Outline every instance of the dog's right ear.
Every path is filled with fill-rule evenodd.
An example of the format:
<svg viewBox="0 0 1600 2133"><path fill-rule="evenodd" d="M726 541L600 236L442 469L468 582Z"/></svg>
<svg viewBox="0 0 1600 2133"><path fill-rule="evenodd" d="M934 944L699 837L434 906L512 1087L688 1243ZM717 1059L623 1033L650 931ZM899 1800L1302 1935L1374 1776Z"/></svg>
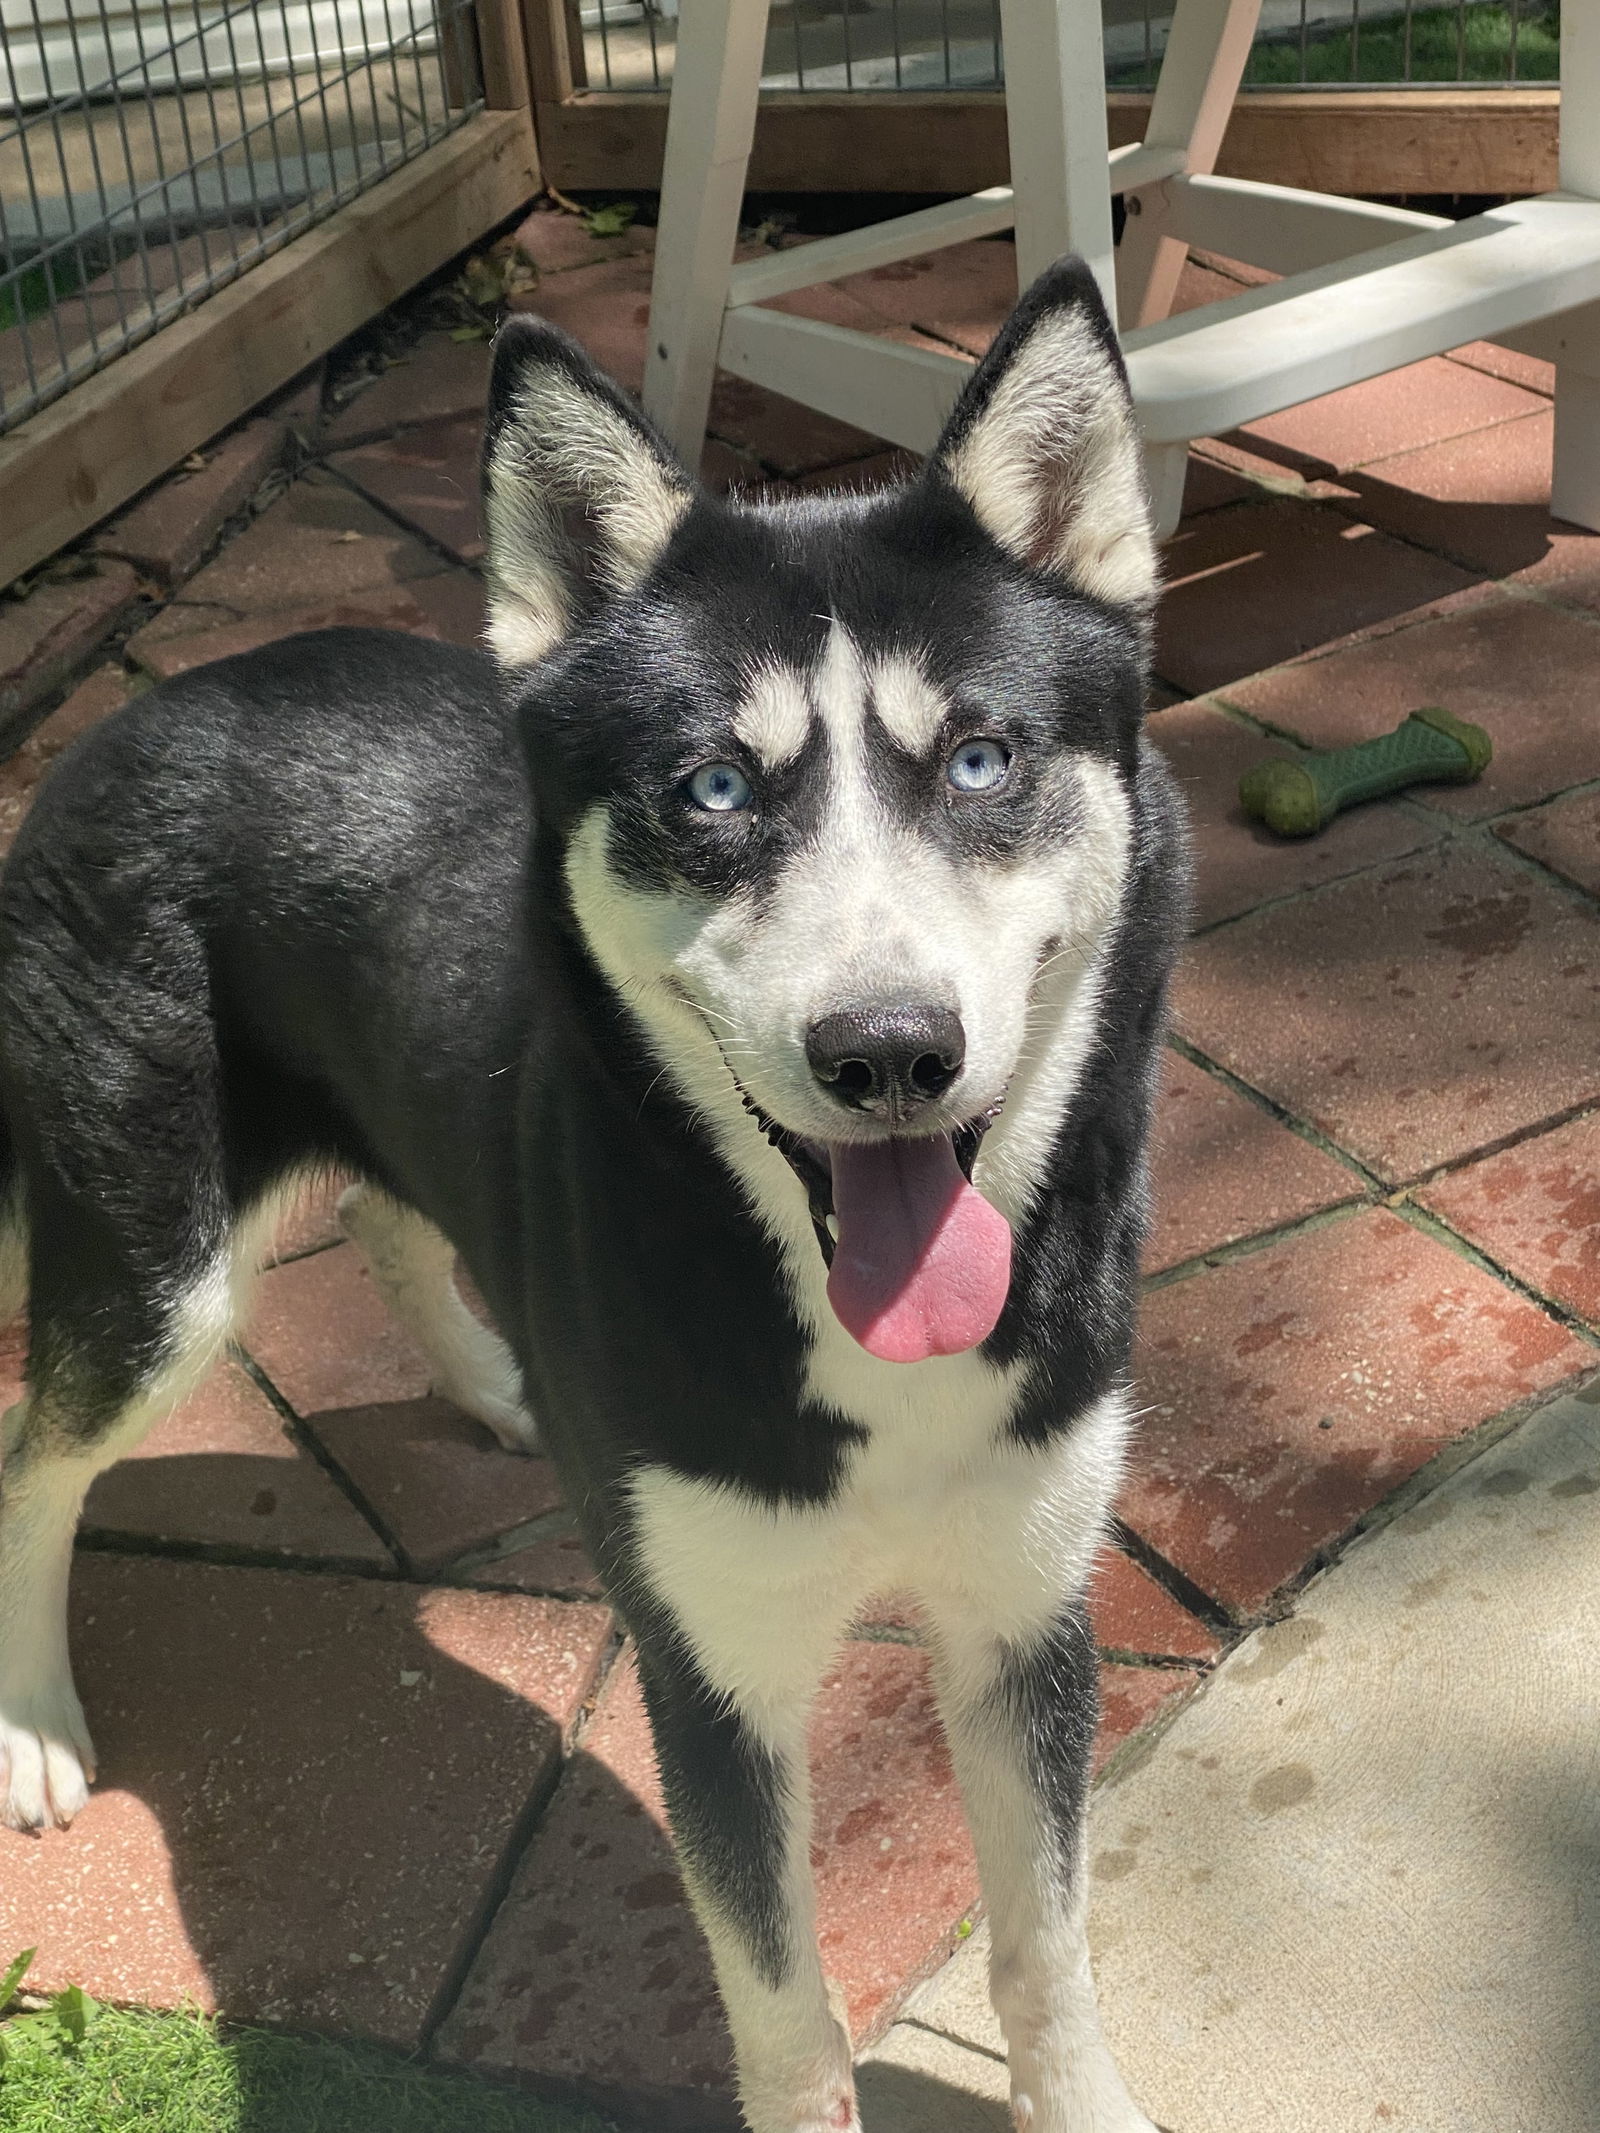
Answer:
<svg viewBox="0 0 1600 2133"><path fill-rule="evenodd" d="M488 639L502 662L519 667L541 659L598 597L634 586L649 570L693 501L695 484L626 395L561 330L532 317L513 315L496 335L483 454L483 498L488 537Z"/></svg>
<svg viewBox="0 0 1600 2133"><path fill-rule="evenodd" d="M1121 352L1094 279L1083 261L1069 256L1053 264L1028 288L961 395L929 462L964 496L989 533L1015 557L1102 600L1147 610L1157 591L1158 571L1143 481L1140 447Z"/></svg>

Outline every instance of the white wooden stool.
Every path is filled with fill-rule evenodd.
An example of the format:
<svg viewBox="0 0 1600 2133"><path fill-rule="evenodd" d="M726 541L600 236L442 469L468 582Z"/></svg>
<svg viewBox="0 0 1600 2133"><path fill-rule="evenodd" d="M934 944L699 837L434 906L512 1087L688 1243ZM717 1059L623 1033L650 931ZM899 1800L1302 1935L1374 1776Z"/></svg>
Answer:
<svg viewBox="0 0 1600 2133"><path fill-rule="evenodd" d="M1014 226L1021 284L1067 249L1089 261L1122 332L1159 532L1177 524L1189 442L1479 338L1552 358L1557 366L1553 508L1560 517L1600 531L1600 6L1570 3L1562 12L1561 190L1457 222L1400 209L1212 175L1254 33L1261 0L1178 0L1144 141L1108 153L1099 0L1002 0L1012 185L738 265L732 264L756 112L769 0L692 0L679 18L653 285L644 405L692 466L699 458L715 368L723 368L916 452L929 450L972 365L958 356L907 346L766 308L770 298ZM1211 249L1286 278L1173 319L1167 316L1188 246ZM1112 244L1111 193L1124 195L1129 216L1120 248Z"/></svg>

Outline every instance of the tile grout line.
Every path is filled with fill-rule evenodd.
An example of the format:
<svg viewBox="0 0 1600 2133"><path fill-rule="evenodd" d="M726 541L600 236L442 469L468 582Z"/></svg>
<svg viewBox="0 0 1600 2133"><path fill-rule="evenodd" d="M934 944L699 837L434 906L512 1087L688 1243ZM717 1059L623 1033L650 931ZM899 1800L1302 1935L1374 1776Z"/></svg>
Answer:
<svg viewBox="0 0 1600 2133"><path fill-rule="evenodd" d="M1223 1640L1224 1651L1245 1625L1225 1604L1210 1595L1115 1511L1109 1521L1109 1532L1114 1544L1186 1611Z"/></svg>
<svg viewBox="0 0 1600 2133"><path fill-rule="evenodd" d="M432 2064L438 2035L453 2014L523 1861L540 1830L578 1752L627 1644L627 1632L612 1608L612 1630L596 1666L595 1677L572 1730L571 1742L560 1740L549 1772L527 1795L452 1954L418 2030L417 2056Z"/></svg>
<svg viewBox="0 0 1600 2133"><path fill-rule="evenodd" d="M1432 1240L1491 1277L1573 1333L1596 1351L1595 1362L1600 1367L1600 1329L1554 1297L1548 1296L1496 1259L1447 1221L1407 1195L1398 1198L1392 1210L1413 1229Z"/></svg>
<svg viewBox="0 0 1600 2133"><path fill-rule="evenodd" d="M305 1450L328 1475L393 1556L397 1569L411 1581L420 1581L417 1566L383 1516L328 1451L248 1350L241 1343L229 1342L227 1352L273 1406L285 1424L292 1441Z"/></svg>
<svg viewBox="0 0 1600 2133"><path fill-rule="evenodd" d="M1353 1173L1366 1190L1380 1194L1395 1190L1357 1156L1345 1150L1310 1123L1218 1061L1173 1028L1168 1027L1166 1045L1179 1056L1252 1103L1306 1142Z"/></svg>

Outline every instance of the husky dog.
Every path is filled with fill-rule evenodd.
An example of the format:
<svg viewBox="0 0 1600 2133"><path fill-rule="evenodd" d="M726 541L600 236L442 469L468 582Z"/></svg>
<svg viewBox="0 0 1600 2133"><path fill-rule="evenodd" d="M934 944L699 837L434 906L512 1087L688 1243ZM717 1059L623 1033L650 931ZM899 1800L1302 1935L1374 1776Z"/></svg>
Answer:
<svg viewBox="0 0 1600 2133"><path fill-rule="evenodd" d="M1084 1593L1124 1452L1147 1115L1185 884L1178 804L1140 729L1155 565L1124 373L1091 276L1069 260L1035 283L974 375L923 471L890 492L747 507L705 497L629 400L550 326L515 318L498 337L484 449L493 657L369 630L310 634L190 673L140 699L73 750L23 828L0 897L0 1143L13 1298L32 1306L27 1395L6 1417L0 1540L0 1814L14 1828L66 1823L83 1806L93 1755L70 1675L65 1615L71 1537L87 1485L198 1380L239 1321L273 1207L309 1169L353 1172L345 1220L456 1401L508 1446L546 1445L637 1649L685 1879L714 1955L753 2133L847 2133L858 2126L848 2038L830 2009L812 1926L805 1747L808 1703L866 1597L909 1589L924 1608L938 1692L982 1867L1018 2127L1033 2133L1151 2133L1101 2041L1085 1944L1084 1810L1097 1685ZM451 1282L458 1251L501 1332L470 1318Z"/></svg>

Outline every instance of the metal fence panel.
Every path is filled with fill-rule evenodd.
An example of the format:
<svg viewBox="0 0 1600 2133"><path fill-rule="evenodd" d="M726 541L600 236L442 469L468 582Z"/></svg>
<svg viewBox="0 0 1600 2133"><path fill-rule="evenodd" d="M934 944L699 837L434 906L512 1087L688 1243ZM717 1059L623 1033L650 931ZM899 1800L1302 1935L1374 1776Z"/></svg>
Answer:
<svg viewBox="0 0 1600 2133"><path fill-rule="evenodd" d="M1556 83L1559 0L1265 0L1246 86L1293 88L1511 84L1544 87ZM762 87L789 92L980 90L1004 86L999 0L781 0L772 10ZM679 0L590 0L579 9L588 82L595 89L648 92L669 86ZM1108 84L1128 90L1151 87L1170 28L1172 0L1103 0Z"/></svg>
<svg viewBox="0 0 1600 2133"><path fill-rule="evenodd" d="M471 0L0 0L0 434L453 131L483 103Z"/></svg>

